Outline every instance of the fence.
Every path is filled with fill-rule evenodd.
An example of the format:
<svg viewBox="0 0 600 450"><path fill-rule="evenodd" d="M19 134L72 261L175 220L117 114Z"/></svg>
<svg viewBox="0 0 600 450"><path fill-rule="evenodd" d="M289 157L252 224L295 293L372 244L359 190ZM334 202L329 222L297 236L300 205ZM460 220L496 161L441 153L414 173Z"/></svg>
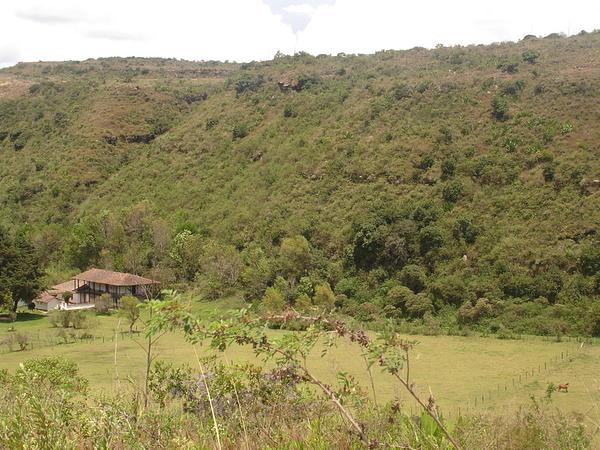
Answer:
<svg viewBox="0 0 600 450"><path fill-rule="evenodd" d="M62 345L71 344L77 342L96 342L100 343L114 342L115 338L114 332L109 336L102 335L98 336L90 334L88 330L82 329L67 328L57 327L55 333L41 333L38 329L37 333L24 333L27 337L27 350L34 350ZM140 335L135 333L132 334L127 331L118 331L118 340L131 339ZM0 354L14 353L15 349L11 350L8 344L3 345L0 339ZM14 347L19 347L15 341ZM9 336L10 331L6 336Z"/></svg>

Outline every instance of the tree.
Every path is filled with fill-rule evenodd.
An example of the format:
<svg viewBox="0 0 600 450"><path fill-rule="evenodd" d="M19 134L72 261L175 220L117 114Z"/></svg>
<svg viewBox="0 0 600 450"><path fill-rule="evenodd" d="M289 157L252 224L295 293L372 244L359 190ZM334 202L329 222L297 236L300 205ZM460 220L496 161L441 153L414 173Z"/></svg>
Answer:
<svg viewBox="0 0 600 450"><path fill-rule="evenodd" d="M0 227L0 306L15 312L19 301L30 303L41 290L43 273L40 258L25 232L18 233L14 238L4 229Z"/></svg>
<svg viewBox="0 0 600 450"><path fill-rule="evenodd" d="M280 291L273 287L266 288L266 290L264 295L262 299L262 305L265 310L270 313L282 311L285 307L286 303L283 296Z"/></svg>
<svg viewBox="0 0 600 450"><path fill-rule="evenodd" d="M444 238L442 232L437 226L431 225L422 229L419 234L420 245L422 256L434 249L442 246L444 242Z"/></svg>
<svg viewBox="0 0 600 450"><path fill-rule="evenodd" d="M313 300L314 304L318 307L326 311L329 311L333 309L335 302L335 295L331 288L330 288L329 284L326 283L319 286L315 289L315 294Z"/></svg>
<svg viewBox="0 0 600 450"><path fill-rule="evenodd" d="M433 305L431 299L425 293L421 293L412 296L408 298L405 305L406 311L409 316L414 318L418 318L423 317L424 314L433 310Z"/></svg>
<svg viewBox="0 0 600 450"><path fill-rule="evenodd" d="M119 312L121 316L125 318L129 323L129 330L131 334L133 331L133 327L140 317L140 310L139 306L140 302L136 297L132 296L123 296L120 300L120 308Z"/></svg>
<svg viewBox="0 0 600 450"><path fill-rule="evenodd" d="M311 258L310 247L308 242L304 236L298 235L297 236L285 238L282 241L280 249L280 253L282 261L282 269L288 278L296 279L307 272L310 266Z"/></svg>
<svg viewBox="0 0 600 450"><path fill-rule="evenodd" d="M395 286L388 291L386 297L386 303L391 306L398 310L404 311L407 302L415 296L414 292L406 286Z"/></svg>
<svg viewBox="0 0 600 450"><path fill-rule="evenodd" d="M417 265L411 264L403 268L400 274L400 280L404 286L406 286L416 293L421 292L425 288L427 280L427 275L424 269Z"/></svg>
<svg viewBox="0 0 600 450"><path fill-rule="evenodd" d="M66 251L68 258L72 264L82 270L85 269L97 261L103 247L102 238L102 231L99 223L96 219L81 219L73 228L69 242L68 240Z"/></svg>

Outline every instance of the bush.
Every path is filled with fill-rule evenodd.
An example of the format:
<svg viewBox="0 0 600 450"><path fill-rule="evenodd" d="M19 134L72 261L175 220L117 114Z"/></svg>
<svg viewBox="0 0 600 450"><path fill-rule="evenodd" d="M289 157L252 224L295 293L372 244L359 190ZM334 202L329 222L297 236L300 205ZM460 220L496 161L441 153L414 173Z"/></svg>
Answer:
<svg viewBox="0 0 600 450"><path fill-rule="evenodd" d="M487 317L491 315L493 310L491 303L488 299L484 298L479 298L474 306L470 300L466 302L458 309L458 318L459 322L464 323L474 323L478 322L481 318Z"/></svg>
<svg viewBox="0 0 600 450"><path fill-rule="evenodd" d="M280 291L273 287L266 288L266 290L264 295L262 299L262 307L266 312L273 313L281 311L285 309L286 305L285 299Z"/></svg>
<svg viewBox="0 0 600 450"><path fill-rule="evenodd" d="M444 200L448 202L453 203L457 202L461 197L463 193L463 185L461 181L457 180L453 180L445 184L442 190L442 196Z"/></svg>
<svg viewBox="0 0 600 450"><path fill-rule="evenodd" d="M293 107L290 105L286 105L284 108L283 112L283 116L286 118L290 118L298 116L297 115L297 114Z"/></svg>
<svg viewBox="0 0 600 450"><path fill-rule="evenodd" d="M72 311L62 310L58 312L59 321L60 325L64 328L69 328L71 325L72 315Z"/></svg>
<svg viewBox="0 0 600 450"><path fill-rule="evenodd" d="M445 159L441 164L442 177L445 179L452 177L455 173L456 169L456 162L452 159Z"/></svg>
<svg viewBox="0 0 600 450"><path fill-rule="evenodd" d="M82 311L73 311L70 318L71 323L74 329L82 329L87 327L87 320L88 318L86 313Z"/></svg>
<svg viewBox="0 0 600 450"><path fill-rule="evenodd" d="M112 295L105 293L95 300L94 305L95 310L97 314L108 314L109 310L113 303Z"/></svg>
<svg viewBox="0 0 600 450"><path fill-rule="evenodd" d="M14 351L15 346L18 346L19 351L23 351L26 350L29 344L29 337L25 334L18 332L14 332L16 333L11 333L7 334L2 343L8 347L10 352Z"/></svg>
<svg viewBox="0 0 600 450"><path fill-rule="evenodd" d="M585 275L590 276L594 275L600 272L600 242L593 242L583 247L580 253L579 260L579 266L581 273Z"/></svg>
<svg viewBox="0 0 600 450"><path fill-rule="evenodd" d="M325 283L325 284L318 286L315 290L315 294L313 298L313 303L318 307L326 311L329 311L333 309L335 304L335 296L334 292L330 288L329 284Z"/></svg>
<svg viewBox="0 0 600 450"><path fill-rule="evenodd" d="M261 75L253 76L249 74L244 74L235 82L235 86L236 96L240 96L242 94L246 92L250 92L257 91L264 83L264 77Z"/></svg>
<svg viewBox="0 0 600 450"><path fill-rule="evenodd" d="M47 316L49 322L52 327L56 328L60 326L61 324L61 311L58 310L54 310L49 312Z"/></svg>
<svg viewBox="0 0 600 450"><path fill-rule="evenodd" d="M444 243L444 238L441 230L437 226L431 225L422 229L419 234L419 238L421 254L424 255L434 249L441 247Z"/></svg>
<svg viewBox="0 0 600 450"><path fill-rule="evenodd" d="M413 292L418 293L425 289L427 280L427 276L425 270L421 267L417 265L412 264L404 267L400 274L400 280L404 286L410 288Z"/></svg>
<svg viewBox="0 0 600 450"><path fill-rule="evenodd" d="M513 74L518 72L518 63L510 62L503 62L505 63L498 64L497 68L501 70L502 72L506 73Z"/></svg>
<svg viewBox="0 0 600 450"><path fill-rule="evenodd" d="M246 137L249 133L249 131L247 126L248 125L239 123L235 125L234 126L232 132L232 136L234 140L242 139L242 138Z"/></svg>
<svg viewBox="0 0 600 450"><path fill-rule="evenodd" d="M394 87L391 94L394 99L397 100L401 100L403 99L412 97L413 93L412 89L409 85L405 84L399 84Z"/></svg>
<svg viewBox="0 0 600 450"><path fill-rule="evenodd" d="M435 160L431 154L428 153L423 155L422 156L418 164L418 168L422 170L427 170L433 166Z"/></svg>
<svg viewBox="0 0 600 450"><path fill-rule="evenodd" d="M510 118L509 111L509 106L507 100L501 97L496 96L492 101L492 117L499 121L505 121Z"/></svg>
<svg viewBox="0 0 600 450"><path fill-rule="evenodd" d="M140 317L141 312L139 307L138 307L140 303L139 299L133 296L123 296L119 302L120 309L119 310L119 314L126 319L129 323L129 332L132 333L133 332L133 328Z"/></svg>
<svg viewBox="0 0 600 450"><path fill-rule="evenodd" d="M395 286L388 291L386 298L387 302L385 303L398 308L403 308L406 303L411 297L415 295L413 291L409 288L405 286Z"/></svg>
<svg viewBox="0 0 600 450"><path fill-rule="evenodd" d="M534 50L528 50L522 53L522 58L524 62L526 62L530 64L535 64L540 55L540 53Z"/></svg>
<svg viewBox="0 0 600 450"><path fill-rule="evenodd" d="M463 278L460 274L455 274L439 277L433 282L430 288L430 291L434 298L445 304L448 304L457 306L472 298L473 294L468 290Z"/></svg>
<svg viewBox="0 0 600 450"><path fill-rule="evenodd" d="M433 305L431 299L424 293L420 293L410 297L406 300L405 307L408 316L415 318L420 318L424 316L427 312L433 312Z"/></svg>

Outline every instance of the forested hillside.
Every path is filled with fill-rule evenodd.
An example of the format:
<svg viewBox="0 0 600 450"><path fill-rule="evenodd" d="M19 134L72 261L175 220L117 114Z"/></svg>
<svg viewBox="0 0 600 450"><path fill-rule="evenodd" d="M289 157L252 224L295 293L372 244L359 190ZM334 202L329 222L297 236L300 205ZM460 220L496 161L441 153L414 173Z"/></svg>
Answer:
<svg viewBox="0 0 600 450"><path fill-rule="evenodd" d="M475 327L496 332L600 334L600 32L567 37L554 35L495 45L378 52L373 55L297 56L276 55L272 61L243 64L152 59L108 59L53 63L23 63L0 71L0 224L16 232L25 228L44 257L51 283L73 270L96 266L150 275L184 289L196 289L209 299L238 291L250 301L263 301L275 309L286 302L302 310L314 303L331 306L373 324L391 318L429 329Z"/></svg>

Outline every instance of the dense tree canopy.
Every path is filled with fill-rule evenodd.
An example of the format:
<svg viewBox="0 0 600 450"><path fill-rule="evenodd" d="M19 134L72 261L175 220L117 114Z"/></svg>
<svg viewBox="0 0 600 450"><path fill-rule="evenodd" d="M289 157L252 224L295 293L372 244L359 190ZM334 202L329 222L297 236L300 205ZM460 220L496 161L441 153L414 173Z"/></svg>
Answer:
<svg viewBox="0 0 600 450"><path fill-rule="evenodd" d="M24 231L13 236L5 229L0 226L0 309L6 309L12 311L16 311L19 300L27 303L31 302L40 291L43 273L39 256Z"/></svg>

